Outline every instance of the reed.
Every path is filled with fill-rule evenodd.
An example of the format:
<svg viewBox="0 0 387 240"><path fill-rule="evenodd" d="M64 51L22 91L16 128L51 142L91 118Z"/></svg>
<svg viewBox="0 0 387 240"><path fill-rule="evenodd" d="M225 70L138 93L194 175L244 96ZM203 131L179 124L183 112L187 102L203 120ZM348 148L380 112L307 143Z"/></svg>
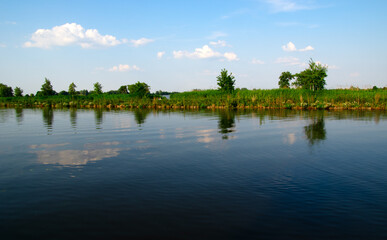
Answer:
<svg viewBox="0 0 387 240"><path fill-rule="evenodd" d="M192 91L172 94L169 99L155 95L151 95L141 98L137 96L128 94L107 94L80 96L71 96L27 97L12 97L0 98L0 106L5 107L38 107L71 108L129 108L190 109L216 108L223 109L273 108L292 109L386 109L387 105L387 90L350 90L326 90L314 91L299 89L274 89L270 90L237 90L231 93L227 93L215 90Z"/></svg>

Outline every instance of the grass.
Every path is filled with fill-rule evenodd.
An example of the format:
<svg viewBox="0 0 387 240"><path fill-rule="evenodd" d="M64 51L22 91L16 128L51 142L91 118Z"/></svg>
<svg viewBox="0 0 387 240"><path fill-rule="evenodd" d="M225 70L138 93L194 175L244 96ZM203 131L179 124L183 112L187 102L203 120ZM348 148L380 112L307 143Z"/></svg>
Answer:
<svg viewBox="0 0 387 240"><path fill-rule="evenodd" d="M128 94L106 94L82 96L66 96L32 97L16 97L0 98L0 106L5 107L42 107L65 108L144 108L177 109L181 108L188 109L205 109L203 108L230 109L276 108L285 109L386 109L387 105L387 90L328 90L314 91L298 89L274 89L270 90L237 90L232 93L226 93L216 90L212 90L194 91L172 94L169 99L156 96L150 96L141 98Z"/></svg>

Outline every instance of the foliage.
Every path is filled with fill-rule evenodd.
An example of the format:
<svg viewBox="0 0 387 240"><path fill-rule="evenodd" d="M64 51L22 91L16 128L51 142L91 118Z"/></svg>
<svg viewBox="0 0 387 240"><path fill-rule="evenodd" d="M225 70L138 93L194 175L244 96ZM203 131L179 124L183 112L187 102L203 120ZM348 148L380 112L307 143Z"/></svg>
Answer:
<svg viewBox="0 0 387 240"><path fill-rule="evenodd" d="M292 75L289 71L285 72L282 72L282 73L279 78L280 81L278 82L279 88L289 88L290 86L290 81L296 76Z"/></svg>
<svg viewBox="0 0 387 240"><path fill-rule="evenodd" d="M94 83L94 93L97 94L102 94L103 93L102 90L102 86L99 82L95 82L97 83Z"/></svg>
<svg viewBox="0 0 387 240"><path fill-rule="evenodd" d="M56 95L56 93L53 89L53 87L49 79L45 78L45 81L41 88L40 95L45 96L49 96Z"/></svg>
<svg viewBox="0 0 387 240"><path fill-rule="evenodd" d="M150 93L150 88L146 83L140 82L138 81L137 83L130 85L128 85L128 89L130 93L131 94L135 95L139 97L143 97L148 94Z"/></svg>
<svg viewBox="0 0 387 240"><path fill-rule="evenodd" d="M234 91L235 78L236 77L232 76L232 73L228 74L228 72L226 69L222 69L220 74L221 75L217 76L217 83L219 87L219 90L230 93Z"/></svg>
<svg viewBox="0 0 387 240"><path fill-rule="evenodd" d="M327 78L327 67L315 62L311 59L309 62L309 68L308 68L303 71L299 73L295 74L296 78L297 78L293 85L300 87L304 89L309 89L313 91L316 90L322 90L326 84L325 79L326 76Z"/></svg>
<svg viewBox="0 0 387 240"><path fill-rule="evenodd" d="M23 90L19 87L15 87L14 93L15 97L22 97L23 95Z"/></svg>
<svg viewBox="0 0 387 240"><path fill-rule="evenodd" d="M8 85L2 84L0 82L0 97L12 97L13 95L13 91L12 87L6 86Z"/></svg>
<svg viewBox="0 0 387 240"><path fill-rule="evenodd" d="M69 95L69 92L62 90L61 93L60 91L58 95L65 96Z"/></svg>
<svg viewBox="0 0 387 240"><path fill-rule="evenodd" d="M129 92L128 91L128 87L125 85L121 86L118 90L118 93L121 94L128 94Z"/></svg>
<svg viewBox="0 0 387 240"><path fill-rule="evenodd" d="M74 83L73 81L69 86L69 87L68 91L69 95L76 95L76 87L77 87Z"/></svg>

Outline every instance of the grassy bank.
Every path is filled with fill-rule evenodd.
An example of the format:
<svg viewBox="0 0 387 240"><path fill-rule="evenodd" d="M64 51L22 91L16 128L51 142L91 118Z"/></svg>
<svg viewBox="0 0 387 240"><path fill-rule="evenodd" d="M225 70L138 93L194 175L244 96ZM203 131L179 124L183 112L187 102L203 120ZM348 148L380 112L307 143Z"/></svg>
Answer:
<svg viewBox="0 0 387 240"><path fill-rule="evenodd" d="M302 109L387 109L387 90L329 90L313 91L297 89L274 89L272 90L238 90L228 94L217 90L192 91L172 94L169 99L162 97L152 96L141 98L127 94L106 94L82 96L60 96L38 97L18 97L0 98L0 106L5 107L27 107L82 108L159 108L163 109L178 108L192 109L215 108L240 109L261 108Z"/></svg>

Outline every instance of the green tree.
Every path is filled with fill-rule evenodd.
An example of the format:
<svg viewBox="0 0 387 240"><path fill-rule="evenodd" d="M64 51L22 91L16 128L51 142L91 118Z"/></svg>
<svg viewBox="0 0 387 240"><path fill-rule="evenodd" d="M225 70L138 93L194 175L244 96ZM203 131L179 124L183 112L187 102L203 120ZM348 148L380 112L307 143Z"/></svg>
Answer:
<svg viewBox="0 0 387 240"><path fill-rule="evenodd" d="M140 82L138 81L137 83L130 85L128 85L128 89L130 93L140 97L144 97L146 95L150 93L150 85L149 87L146 83Z"/></svg>
<svg viewBox="0 0 387 240"><path fill-rule="evenodd" d="M327 78L327 67L315 62L311 59L309 62L309 67L303 71L295 75L297 79L296 80L293 84L294 85L298 87L300 87L304 89L317 90L322 90L326 84L325 79L326 76Z"/></svg>
<svg viewBox="0 0 387 240"><path fill-rule="evenodd" d="M41 88L40 94L43 96L51 96L56 94L56 93L53 89L53 87L49 79L45 78L45 81Z"/></svg>
<svg viewBox="0 0 387 240"><path fill-rule="evenodd" d="M226 69L222 69L220 74L221 75L217 76L217 83L219 87L219 90L227 92L230 92L234 91L235 78L236 77L232 76L232 73L228 74L228 72Z"/></svg>
<svg viewBox="0 0 387 240"><path fill-rule="evenodd" d="M12 97L13 95L13 91L12 87L6 86L8 85L2 84L0 82L0 97Z"/></svg>
<svg viewBox="0 0 387 240"><path fill-rule="evenodd" d="M97 83L94 83L94 93L97 94L102 94L103 93L102 90L102 86L99 82L95 82Z"/></svg>
<svg viewBox="0 0 387 240"><path fill-rule="evenodd" d="M14 91L15 96L18 97L22 97L23 95L23 90L21 88L17 87L16 87Z"/></svg>
<svg viewBox="0 0 387 240"><path fill-rule="evenodd" d="M123 94L128 94L128 88L125 84L124 86L122 86L118 89L118 93Z"/></svg>
<svg viewBox="0 0 387 240"><path fill-rule="evenodd" d="M279 88L289 88L290 86L290 81L296 76L292 75L289 71L285 72L282 72L282 73L279 78L279 83L278 81Z"/></svg>
<svg viewBox="0 0 387 240"><path fill-rule="evenodd" d="M69 95L75 95L76 93L76 87L77 87L74 83L73 81L69 86L69 90L68 91Z"/></svg>

